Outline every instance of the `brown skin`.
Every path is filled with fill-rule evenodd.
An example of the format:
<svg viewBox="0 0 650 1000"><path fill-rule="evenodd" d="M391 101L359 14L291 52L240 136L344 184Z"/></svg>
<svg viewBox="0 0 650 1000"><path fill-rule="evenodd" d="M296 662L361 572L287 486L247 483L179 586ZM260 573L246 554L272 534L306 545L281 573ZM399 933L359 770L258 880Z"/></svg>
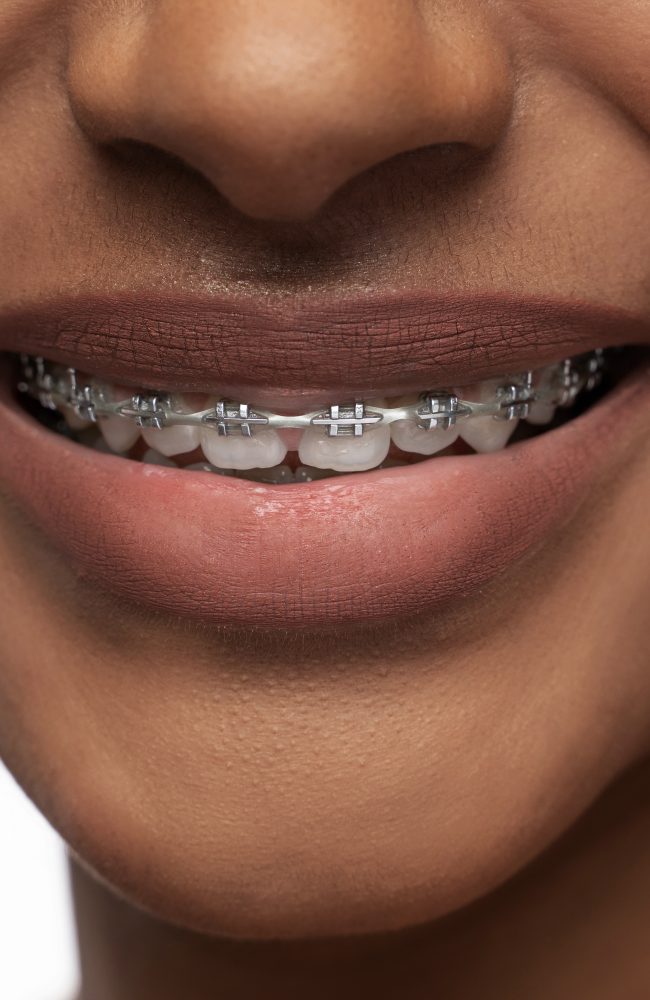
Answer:
<svg viewBox="0 0 650 1000"><path fill-rule="evenodd" d="M9 496L0 497L0 754L82 861L74 870L82 933L85 1000L337 996L634 1000L650 991L650 964L641 931L650 919L647 792L650 719L647 595L650 578L650 413L644 413L635 435L572 522L539 553L473 600L383 631L304 639L216 635L120 606L81 580L28 524ZM598 300L650 317L650 9L634 0L391 2L387 0L241 0L227 4L200 0L11 0L0 7L0 155L3 306L80 290L148 289L289 294L296 289L437 287L445 291L504 290ZM234 944L227 937L286 938L287 942ZM324 964L337 985L317 988Z"/></svg>

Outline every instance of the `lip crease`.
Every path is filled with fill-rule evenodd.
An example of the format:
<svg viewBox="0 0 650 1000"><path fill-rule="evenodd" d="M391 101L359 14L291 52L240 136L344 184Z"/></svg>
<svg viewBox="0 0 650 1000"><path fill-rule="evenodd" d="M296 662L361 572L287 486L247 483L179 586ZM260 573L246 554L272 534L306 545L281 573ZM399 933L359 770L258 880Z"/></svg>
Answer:
<svg viewBox="0 0 650 1000"><path fill-rule="evenodd" d="M241 297L179 298L168 295L102 296L54 301L0 312L0 350L36 354L124 385L203 392L212 390L262 406L311 408L353 397L370 398L462 384L537 367L599 347L650 342L650 320L610 306L542 298L521 299L505 294L466 297L417 292L357 298L281 298L271 300Z"/></svg>

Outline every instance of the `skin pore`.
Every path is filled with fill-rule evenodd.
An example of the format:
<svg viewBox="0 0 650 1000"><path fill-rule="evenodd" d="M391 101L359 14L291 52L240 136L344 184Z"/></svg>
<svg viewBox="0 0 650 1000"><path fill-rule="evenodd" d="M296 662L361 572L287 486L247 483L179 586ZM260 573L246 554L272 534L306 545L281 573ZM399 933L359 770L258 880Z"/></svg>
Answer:
<svg viewBox="0 0 650 1000"><path fill-rule="evenodd" d="M474 595L405 621L320 633L222 631L152 613L100 590L34 527L0 474L0 754L23 787L70 844L84 977L83 1000L331 997L552 1000L636 1000L650 988L650 966L642 933L650 918L649 816L650 673L648 666L650 407L646 401L618 452L576 514L538 550ZM67 0L11 0L0 5L0 230L0 350L3 312L52 297L128 292L231 294L286 303L299 295L432 288L444 293L508 292L586 300L624 308L650 322L650 8L633 0L421 0Z"/></svg>

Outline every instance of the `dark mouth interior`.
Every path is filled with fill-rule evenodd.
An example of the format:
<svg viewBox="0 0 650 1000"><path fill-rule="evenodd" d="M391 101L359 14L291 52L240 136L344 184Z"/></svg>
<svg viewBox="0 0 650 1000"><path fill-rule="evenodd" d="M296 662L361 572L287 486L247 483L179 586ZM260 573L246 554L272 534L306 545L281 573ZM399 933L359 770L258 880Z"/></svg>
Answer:
<svg viewBox="0 0 650 1000"><path fill-rule="evenodd" d="M585 412L605 396L633 370L650 355L649 348L627 347L607 350L607 362L600 382L596 388L580 394L570 407L558 407L552 422L539 427L521 419L506 447L548 433ZM87 447L110 453L96 424L79 431L72 430L58 411L45 407L34 397L16 392L17 399L22 408L43 426L54 432ZM207 473L227 474L208 463L200 449L170 458L155 455L147 444L141 439L128 452L119 455L127 460L144 461L179 469L200 467ZM430 456L403 451L392 442L387 458L377 468L415 464L447 455L470 455L476 452L459 437L451 446ZM353 471L343 473L331 470L309 469L301 465L297 451L289 451L281 464L291 470L291 475L287 475L286 482L302 482L345 475L356 475ZM265 482L285 482L278 478L278 467L234 472L235 477ZM12 356L15 366L14 385L19 383L18 357Z"/></svg>

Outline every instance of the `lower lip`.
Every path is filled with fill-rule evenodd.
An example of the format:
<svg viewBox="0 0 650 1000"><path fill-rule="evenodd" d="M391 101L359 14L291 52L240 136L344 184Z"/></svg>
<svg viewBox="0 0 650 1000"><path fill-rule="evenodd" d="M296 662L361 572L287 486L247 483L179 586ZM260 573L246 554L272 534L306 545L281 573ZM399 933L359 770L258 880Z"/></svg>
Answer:
<svg viewBox="0 0 650 1000"><path fill-rule="evenodd" d="M272 486L137 463L87 449L49 431L25 414L13 399L5 377L0 399L4 440L0 462L0 483L70 563L107 591L142 606L214 625L270 629L308 628L378 622L429 610L443 602L473 593L543 543L571 517L634 428L634 415L650 402L650 380L640 371L582 416L553 431L494 454L438 458L397 469L380 470L295 486Z"/></svg>

